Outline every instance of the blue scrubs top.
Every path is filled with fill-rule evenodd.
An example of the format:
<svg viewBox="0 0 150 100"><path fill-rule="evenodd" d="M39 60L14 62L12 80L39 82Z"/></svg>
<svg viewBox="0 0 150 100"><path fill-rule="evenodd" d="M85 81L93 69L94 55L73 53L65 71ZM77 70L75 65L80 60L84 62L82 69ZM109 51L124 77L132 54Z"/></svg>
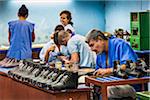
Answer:
<svg viewBox="0 0 150 100"><path fill-rule="evenodd" d="M126 42L122 39L114 37L111 37L108 41L108 49L109 47L108 52L108 56L109 66L106 66L106 53L104 52L101 54L97 55L96 66L96 70L100 68L111 68L113 67L113 63L115 60L119 60L121 65L124 64L126 64L126 60L133 60L131 61L136 62L137 60L137 56L136 54L127 42Z"/></svg>
<svg viewBox="0 0 150 100"><path fill-rule="evenodd" d="M34 29L34 24L29 22L25 20L21 21L19 20L15 20L17 21L11 21L8 23L10 32L11 32L10 43L10 47L7 54L7 57L11 58L15 58L19 60L23 59L27 59L32 58L32 33Z"/></svg>

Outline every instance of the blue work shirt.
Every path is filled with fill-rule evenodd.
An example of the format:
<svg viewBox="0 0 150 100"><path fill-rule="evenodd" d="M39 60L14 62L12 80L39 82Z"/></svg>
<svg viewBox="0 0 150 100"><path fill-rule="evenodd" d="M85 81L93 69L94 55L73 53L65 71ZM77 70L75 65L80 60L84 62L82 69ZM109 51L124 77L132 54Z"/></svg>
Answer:
<svg viewBox="0 0 150 100"><path fill-rule="evenodd" d="M19 60L23 59L27 59L32 58L32 33L34 30L34 24L29 22L25 20L21 21L22 20L17 20L15 21L11 21L8 23L9 27L9 30L11 34L10 41L10 47L7 54L7 57L11 58L15 58Z"/></svg>
<svg viewBox="0 0 150 100"><path fill-rule="evenodd" d="M126 60L133 60L131 61L136 62L137 60L137 56L136 54L127 42L126 42L122 39L114 37L111 37L108 41L108 56L109 66L106 66L106 53L104 52L98 55L97 54L96 66L96 70L100 68L112 68L114 66L113 63L115 60L119 60L120 61L120 65L125 64L126 64Z"/></svg>

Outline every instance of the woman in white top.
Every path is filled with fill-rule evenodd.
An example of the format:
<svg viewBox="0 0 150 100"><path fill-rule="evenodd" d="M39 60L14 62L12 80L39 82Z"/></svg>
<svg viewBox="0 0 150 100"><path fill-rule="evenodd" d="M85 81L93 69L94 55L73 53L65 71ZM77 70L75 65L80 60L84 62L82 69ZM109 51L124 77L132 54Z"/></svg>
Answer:
<svg viewBox="0 0 150 100"><path fill-rule="evenodd" d="M70 20L72 20L72 16L70 11L66 10L64 10L60 12L59 17L60 15L60 20L61 24L64 28L65 31L67 31L73 35L75 34L75 31L73 27L73 22ZM55 38L54 37L54 31L50 36L51 39Z"/></svg>
<svg viewBox="0 0 150 100"><path fill-rule="evenodd" d="M71 12L67 10L62 10L64 11L60 12L60 21L64 27L65 31L70 31L70 33L75 34L75 31L73 27L73 22L71 21L72 19Z"/></svg>

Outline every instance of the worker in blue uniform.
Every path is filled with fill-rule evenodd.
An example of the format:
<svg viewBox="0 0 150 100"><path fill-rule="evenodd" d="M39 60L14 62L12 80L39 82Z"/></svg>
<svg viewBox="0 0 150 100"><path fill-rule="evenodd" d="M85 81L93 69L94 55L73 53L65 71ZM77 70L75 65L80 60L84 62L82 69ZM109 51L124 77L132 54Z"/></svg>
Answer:
<svg viewBox="0 0 150 100"><path fill-rule="evenodd" d="M96 75L104 75L113 73L113 62L117 60L118 61L119 59L121 67L120 68L123 70L127 69L126 68L126 61L129 60L133 60L131 61L136 62L137 60L137 56L133 50L127 42L126 42L122 39L114 37L115 36L110 37L110 38L105 36L102 31L95 29L91 29L93 30L90 30L86 37L86 40L89 45L90 46L92 51L95 51L97 55L96 66L96 71L93 73ZM128 85L123 85L119 86L113 86L109 87L108 94L108 98L114 97L113 98L130 97L135 98L135 91L133 87ZM123 94L118 94L117 90L118 91L125 93ZM111 92L114 91L113 93Z"/></svg>
<svg viewBox="0 0 150 100"><path fill-rule="evenodd" d="M95 51L97 55L96 65L96 69L97 75L100 74L107 74L112 73L113 69L113 63L115 60L119 60L121 65L121 67L124 71L126 69L126 65L125 65L127 60L133 60L131 61L136 62L137 60L137 56L133 50L128 43L123 40L124 39L117 38L112 36L111 38L107 38L101 31L94 29L92 30L91 30L87 36L87 41L93 52L94 51Z"/></svg>
<svg viewBox="0 0 150 100"><path fill-rule="evenodd" d="M19 20L11 21L8 23L9 27L9 37L10 47L8 51L7 56L9 58L14 58L18 60L25 59L33 58L32 57L32 42L33 42L35 38L34 29L34 24L27 21L26 20L27 16L28 18L28 10L25 5L22 5L18 12L18 14Z"/></svg>

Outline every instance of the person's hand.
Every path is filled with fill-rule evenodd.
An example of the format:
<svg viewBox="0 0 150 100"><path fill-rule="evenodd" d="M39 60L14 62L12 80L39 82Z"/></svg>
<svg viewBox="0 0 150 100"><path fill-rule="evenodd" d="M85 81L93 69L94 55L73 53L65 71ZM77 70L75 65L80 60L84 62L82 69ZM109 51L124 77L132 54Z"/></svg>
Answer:
<svg viewBox="0 0 150 100"><path fill-rule="evenodd" d="M70 60L66 59L63 60L65 64L72 64L72 62Z"/></svg>
<svg viewBox="0 0 150 100"><path fill-rule="evenodd" d="M57 56L57 58L63 61L67 60L68 58L65 56Z"/></svg>
<svg viewBox="0 0 150 100"><path fill-rule="evenodd" d="M56 57L62 61L64 61L65 64L72 64L72 63L68 58L67 56L58 56Z"/></svg>
<svg viewBox="0 0 150 100"><path fill-rule="evenodd" d="M50 39L54 39L54 33L53 31L50 35Z"/></svg>
<svg viewBox="0 0 150 100"><path fill-rule="evenodd" d="M100 75L105 76L103 75L110 74L112 72L112 68L109 68L105 69L99 68L99 69L95 71L93 75L97 76Z"/></svg>

